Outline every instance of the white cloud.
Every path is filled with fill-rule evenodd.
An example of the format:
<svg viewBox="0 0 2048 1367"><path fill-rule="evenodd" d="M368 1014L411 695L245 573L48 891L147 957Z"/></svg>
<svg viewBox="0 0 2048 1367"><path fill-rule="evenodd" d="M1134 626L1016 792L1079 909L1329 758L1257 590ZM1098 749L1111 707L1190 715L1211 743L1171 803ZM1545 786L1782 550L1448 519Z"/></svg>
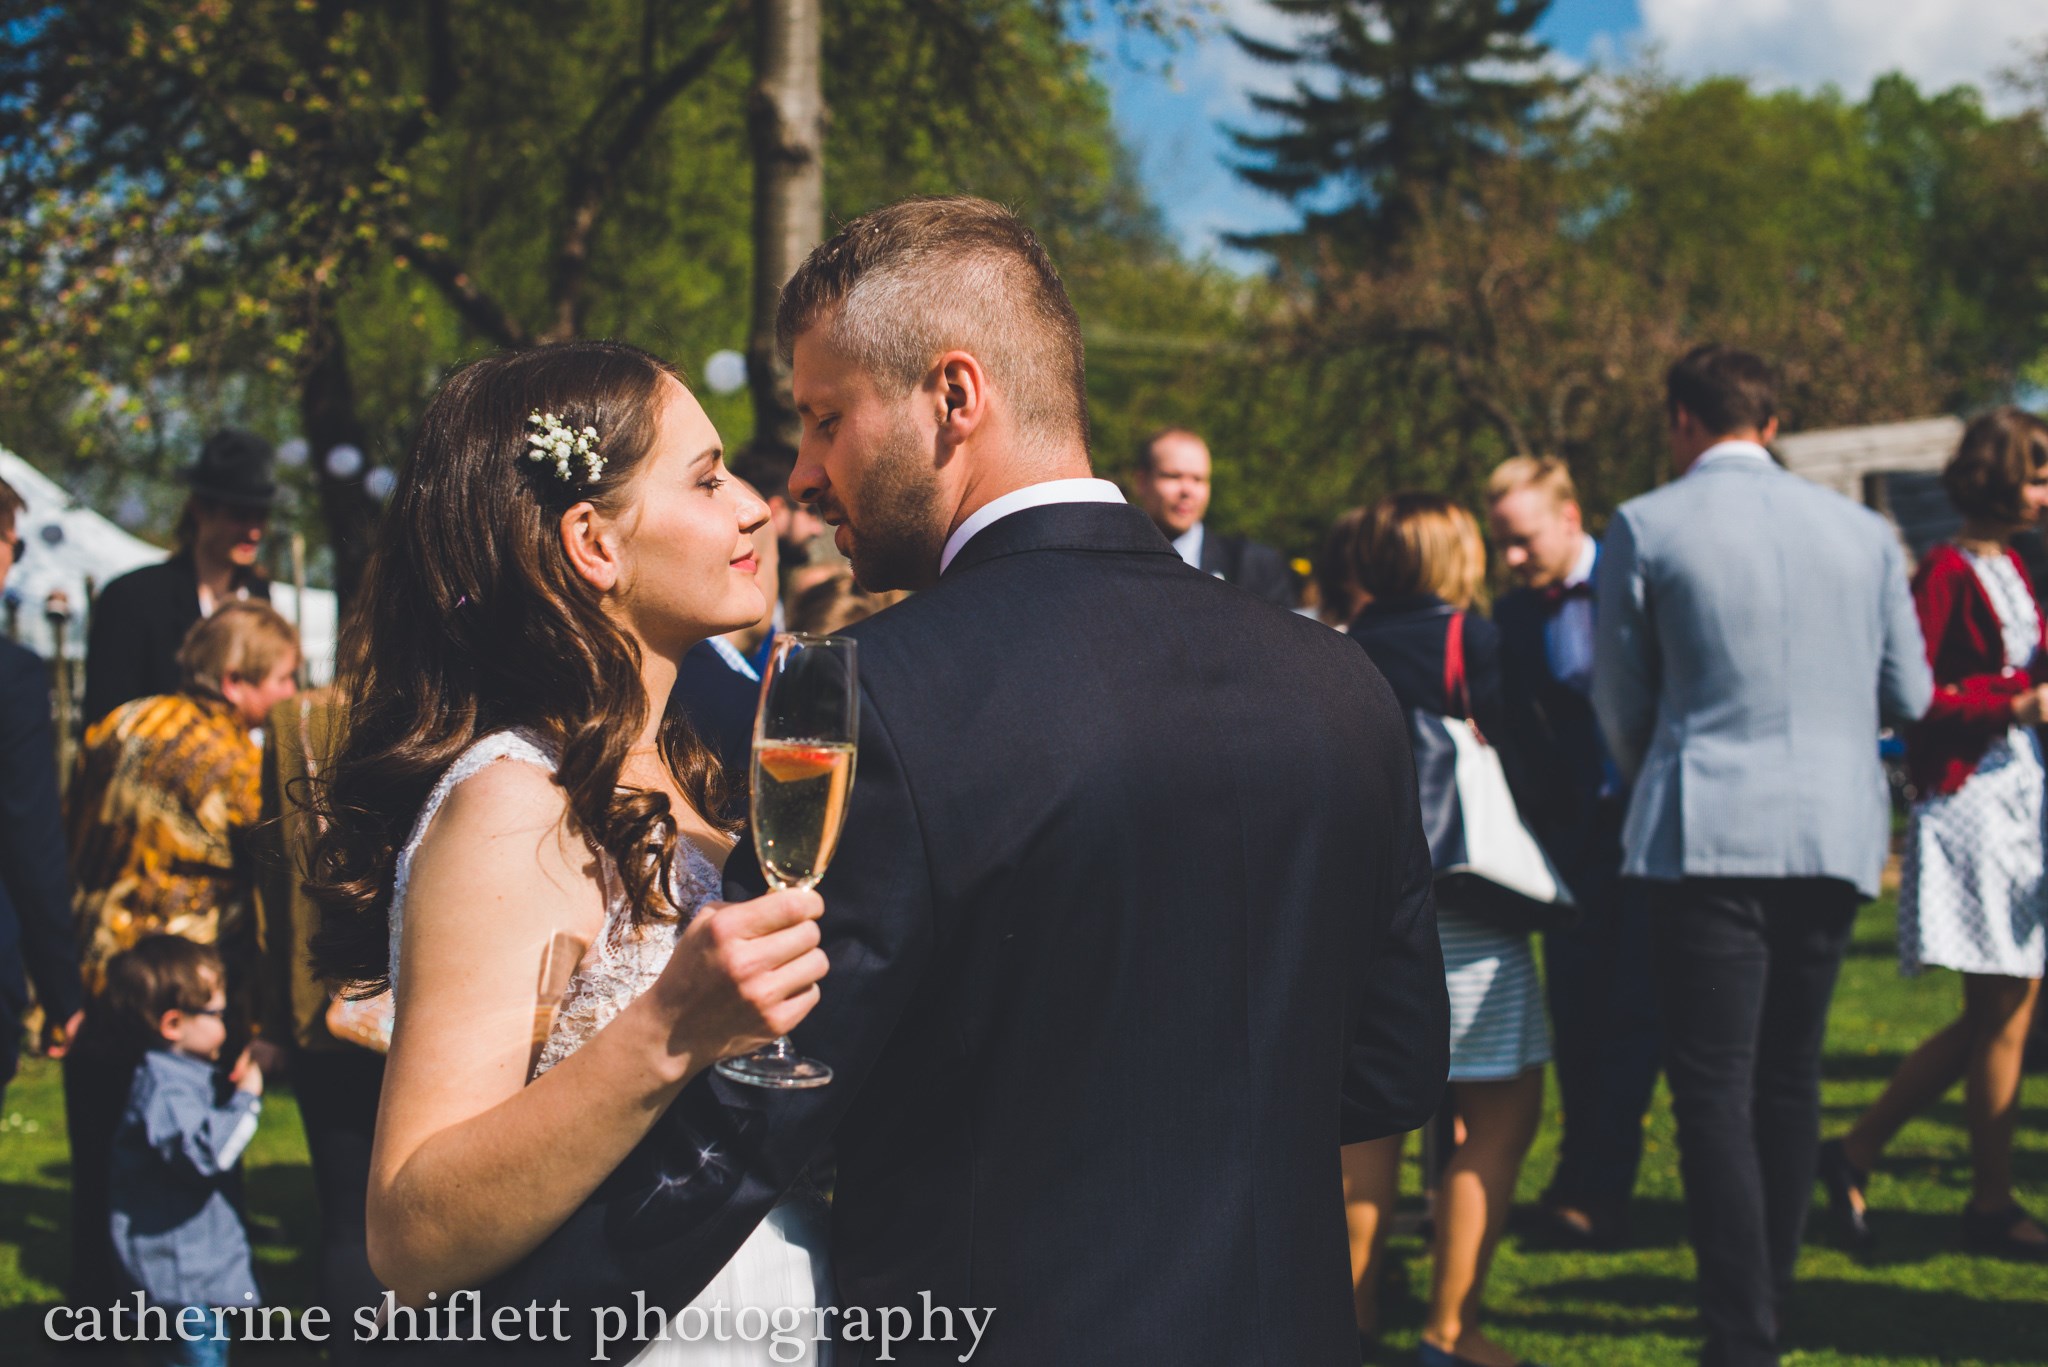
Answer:
<svg viewBox="0 0 2048 1367"><path fill-rule="evenodd" d="M1996 99L1996 76L2048 38L2048 7L2039 0L1639 0L1644 38L1658 47L1661 64L1678 75L1739 74L1765 84L1811 88L1832 82L1854 97L1865 92L1874 78L1889 71L1902 70L1926 90L1971 83Z"/></svg>

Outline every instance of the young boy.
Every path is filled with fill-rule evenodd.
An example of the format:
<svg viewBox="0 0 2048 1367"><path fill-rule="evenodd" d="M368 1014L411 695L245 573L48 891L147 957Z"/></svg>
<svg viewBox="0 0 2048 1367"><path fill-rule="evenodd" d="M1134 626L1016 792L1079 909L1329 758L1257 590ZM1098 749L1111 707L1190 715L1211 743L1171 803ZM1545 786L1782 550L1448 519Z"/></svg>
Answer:
<svg viewBox="0 0 2048 1367"><path fill-rule="evenodd" d="M168 1312L168 1319L152 1325L148 1361L168 1367L210 1367L227 1362L227 1336L207 1307L243 1307L259 1303L247 1235L222 1185L257 1128L263 1075L251 1061L227 1102L216 1104L215 1065L226 1041L224 975L217 950L173 935L146 937L108 962L104 1004L110 1024L125 1033L140 1058L114 1146L111 1179L111 1232L119 1266L131 1288Z"/></svg>

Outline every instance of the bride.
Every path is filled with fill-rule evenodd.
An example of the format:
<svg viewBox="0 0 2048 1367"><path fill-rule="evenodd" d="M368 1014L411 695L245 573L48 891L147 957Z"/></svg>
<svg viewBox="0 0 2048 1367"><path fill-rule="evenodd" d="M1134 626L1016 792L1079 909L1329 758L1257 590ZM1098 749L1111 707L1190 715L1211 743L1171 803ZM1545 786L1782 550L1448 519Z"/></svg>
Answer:
<svg viewBox="0 0 2048 1367"><path fill-rule="evenodd" d="M315 966L331 979L394 986L396 1020L376 1129L367 1211L371 1265L405 1305L480 1285L534 1251L616 1168L688 1081L712 1063L789 1031L819 999L817 895L793 890L726 907L713 904L731 839L716 761L667 706L680 658L699 640L760 620L765 611L748 536L769 511L725 472L718 433L673 370L651 355L620 344L575 341L486 359L455 373L429 406L382 526L337 691L348 707L345 737L313 801L322 822L308 887L324 909ZM698 1301L809 1312L830 1301L821 1210L813 1197L791 1196L766 1219ZM705 1364L769 1362L766 1345L707 1340L663 1335L636 1360Z"/></svg>

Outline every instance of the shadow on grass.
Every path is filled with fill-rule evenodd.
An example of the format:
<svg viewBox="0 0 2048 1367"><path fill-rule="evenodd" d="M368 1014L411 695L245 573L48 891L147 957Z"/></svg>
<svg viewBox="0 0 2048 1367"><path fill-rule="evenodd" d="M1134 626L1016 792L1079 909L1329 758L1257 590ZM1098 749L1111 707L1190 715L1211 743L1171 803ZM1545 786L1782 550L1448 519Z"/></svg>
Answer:
<svg viewBox="0 0 2048 1367"><path fill-rule="evenodd" d="M1874 1358L1930 1358L1940 1361L1974 1360L1986 1363L2037 1364L2042 1360L2042 1307L1980 1298L1964 1290L1932 1290L1875 1282L1817 1279L1801 1281L1788 1313L1787 1347L1831 1350L1847 1355Z"/></svg>
<svg viewBox="0 0 2048 1367"><path fill-rule="evenodd" d="M1831 1053L1825 1056L1822 1066L1823 1083L1834 1083L1874 1081L1881 1082L1889 1080L1906 1057L1905 1052L1887 1051L1873 1054L1860 1052Z"/></svg>
<svg viewBox="0 0 2048 1367"><path fill-rule="evenodd" d="M10 1244L20 1249L20 1268L24 1275L51 1287L61 1286L68 1274L70 1255L70 1210L68 1185L54 1187L36 1184L0 1183L0 1244ZM67 1178L69 1165L50 1165Z"/></svg>
<svg viewBox="0 0 2048 1367"><path fill-rule="evenodd" d="M1961 1291L1910 1288L1891 1283L1811 1279L1800 1281L1787 1316L1785 1350L1827 1351L1864 1359L1973 1360L1990 1364L2040 1364L2040 1306L2010 1301L1988 1301ZM1648 1329L1672 1330L1675 1312L1691 1319L1696 1289L1689 1278L1629 1274L1562 1281L1524 1291L1524 1299L1560 1303L1557 1309L1491 1312L1499 1322L1528 1330L1600 1340L1615 1339Z"/></svg>
<svg viewBox="0 0 2048 1367"><path fill-rule="evenodd" d="M1630 1203L1628 1214L1628 1234L1623 1246L1610 1250L1589 1250L1567 1243L1546 1232L1535 1206L1517 1206L1510 1216L1509 1233L1517 1248L1530 1255L1567 1254L1576 1257L1623 1260L1650 1250L1684 1248L1687 1243L1686 1215L1682 1201L1639 1197Z"/></svg>

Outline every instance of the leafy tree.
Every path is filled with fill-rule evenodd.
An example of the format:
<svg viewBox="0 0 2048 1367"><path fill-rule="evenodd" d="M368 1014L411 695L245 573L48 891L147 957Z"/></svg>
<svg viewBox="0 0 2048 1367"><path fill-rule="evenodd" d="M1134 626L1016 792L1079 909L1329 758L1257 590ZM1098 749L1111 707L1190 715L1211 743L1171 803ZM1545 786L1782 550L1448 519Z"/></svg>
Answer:
<svg viewBox="0 0 2048 1367"><path fill-rule="evenodd" d="M303 431L317 455L344 443L391 461L444 368L480 349L576 335L624 336L689 363L748 338L755 160L747 131L756 71L747 40L759 12L750 0L493 0L111 0L67 8L0 0L0 207L8 224L0 244L0 407L24 451L103 496L187 454L190 427L232 417L279 435ZM1043 224L1080 282L1164 241L1132 191L1084 52L1038 0L847 0L823 17L828 208L840 218L914 189L970 189L1011 201ZM375 508L357 475L337 475L316 460L311 477L334 549L334 582L353 586ZM746 397L702 396L735 443L756 426Z"/></svg>

